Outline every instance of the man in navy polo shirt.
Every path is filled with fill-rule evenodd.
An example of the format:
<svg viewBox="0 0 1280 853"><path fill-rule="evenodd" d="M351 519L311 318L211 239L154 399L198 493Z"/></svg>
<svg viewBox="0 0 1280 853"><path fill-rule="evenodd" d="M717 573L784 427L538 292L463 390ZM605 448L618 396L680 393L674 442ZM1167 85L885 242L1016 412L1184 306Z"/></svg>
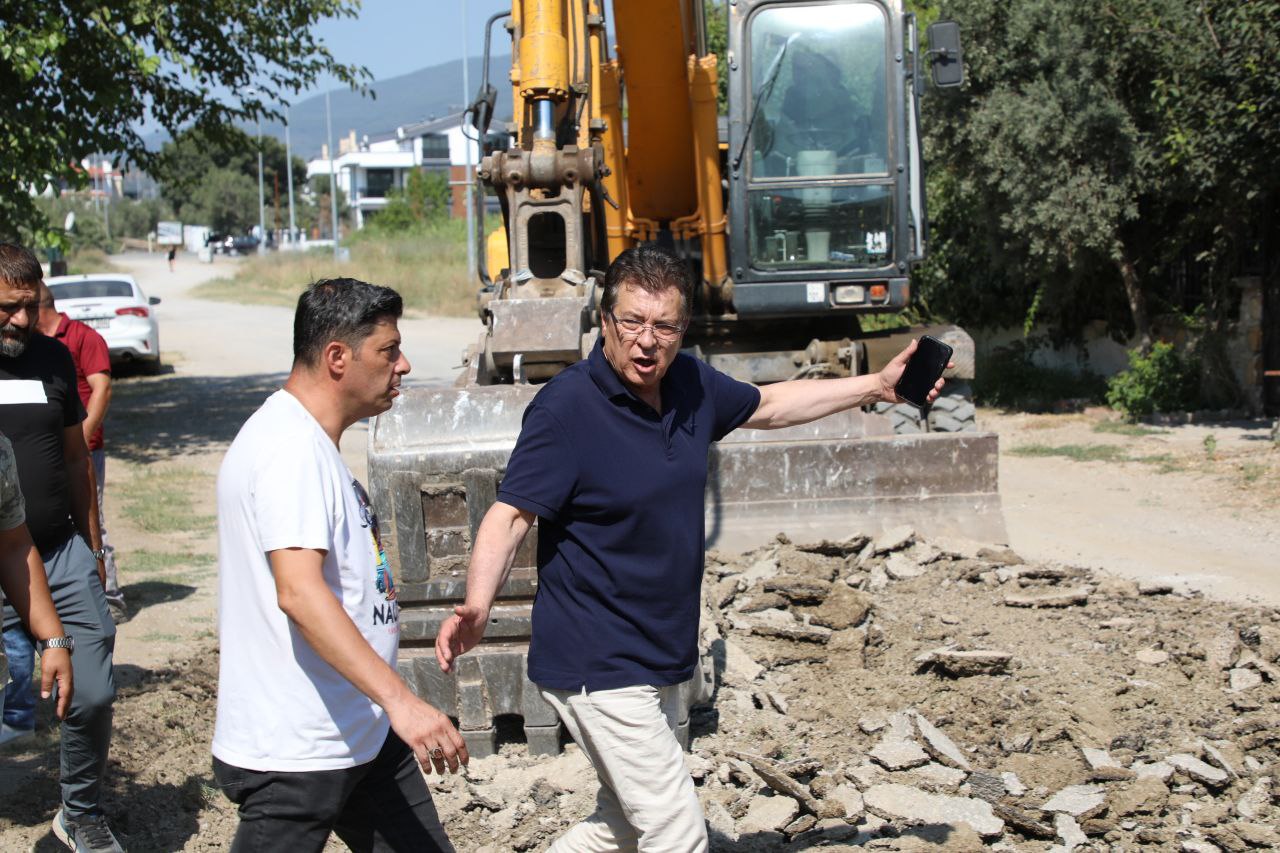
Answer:
<svg viewBox="0 0 1280 853"><path fill-rule="evenodd" d="M678 349L690 316L691 284L686 264L654 246L640 246L621 253L608 270L601 300L602 335L591 355L549 381L530 404L495 502L478 529L469 569L466 601L441 628L435 647L442 670L481 640L493 602L536 515L539 520L537 591L528 663L529 675L596 768L601 783L596 812L560 838L551 850L707 851L704 817L675 735L680 684L694 676L700 591L704 560L704 500L709 446L740 426L765 430L804 423L856 406L899 401L893 389L915 347L914 342L878 374L838 379L789 381L760 388L732 379Z"/></svg>

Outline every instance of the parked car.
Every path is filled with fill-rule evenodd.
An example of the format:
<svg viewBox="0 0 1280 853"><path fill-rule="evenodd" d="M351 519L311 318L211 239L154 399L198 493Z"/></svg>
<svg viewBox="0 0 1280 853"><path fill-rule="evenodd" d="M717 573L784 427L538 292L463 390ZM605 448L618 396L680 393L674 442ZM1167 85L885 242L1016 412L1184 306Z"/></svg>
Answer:
<svg viewBox="0 0 1280 853"><path fill-rule="evenodd" d="M150 374L158 373L162 365L157 319L152 307L160 303L159 297L146 297L132 276L112 273L52 277L45 280L54 297L56 309L71 318L85 323L100 333L106 341L113 363L137 364Z"/></svg>

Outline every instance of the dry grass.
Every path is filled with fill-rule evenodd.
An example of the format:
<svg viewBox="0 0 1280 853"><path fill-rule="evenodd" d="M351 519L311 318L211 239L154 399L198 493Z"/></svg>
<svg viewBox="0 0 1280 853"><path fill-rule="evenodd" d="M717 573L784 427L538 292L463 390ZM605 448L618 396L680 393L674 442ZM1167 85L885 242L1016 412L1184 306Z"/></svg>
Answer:
<svg viewBox="0 0 1280 853"><path fill-rule="evenodd" d="M81 274L92 274L114 272L122 272L111 260L109 255L100 249L90 247L75 250L68 257L68 274L74 275Z"/></svg>
<svg viewBox="0 0 1280 853"><path fill-rule="evenodd" d="M466 264L465 226L461 221L451 220L412 234L367 236L363 233L345 243L350 250L350 261L343 263L336 262L330 249L301 253L281 252L245 259L233 277L208 282L193 291L200 297L235 302L295 306L297 297L310 282L328 277L352 277L395 288L404 298L407 309L431 315L464 316L474 315L477 284L467 276Z"/></svg>

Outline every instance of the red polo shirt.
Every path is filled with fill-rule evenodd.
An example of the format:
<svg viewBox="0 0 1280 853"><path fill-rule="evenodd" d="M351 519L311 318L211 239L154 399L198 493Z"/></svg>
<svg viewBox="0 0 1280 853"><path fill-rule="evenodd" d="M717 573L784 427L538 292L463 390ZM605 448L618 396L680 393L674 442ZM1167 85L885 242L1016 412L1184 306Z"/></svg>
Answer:
<svg viewBox="0 0 1280 853"><path fill-rule="evenodd" d="M96 331L84 323L70 319L66 314L59 313L60 322L53 336L68 348L75 364L79 397L87 410L91 389L86 377L99 373L110 373L109 349L103 337ZM89 439L88 446L91 451L104 447L103 428L100 424Z"/></svg>

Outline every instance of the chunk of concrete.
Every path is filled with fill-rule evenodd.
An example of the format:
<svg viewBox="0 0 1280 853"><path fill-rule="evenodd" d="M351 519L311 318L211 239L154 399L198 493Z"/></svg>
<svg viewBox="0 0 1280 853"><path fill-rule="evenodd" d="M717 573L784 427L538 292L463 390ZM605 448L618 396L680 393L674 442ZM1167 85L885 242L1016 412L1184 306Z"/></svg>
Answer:
<svg viewBox="0 0 1280 853"><path fill-rule="evenodd" d="M725 639L724 643L725 657L725 666L723 677L725 683L737 686L748 686L763 674L764 670L741 645L730 639Z"/></svg>
<svg viewBox="0 0 1280 853"><path fill-rule="evenodd" d="M1172 765L1164 761L1155 761L1157 762L1133 764L1132 768L1139 779L1154 778L1166 785L1173 775L1174 769Z"/></svg>
<svg viewBox="0 0 1280 853"><path fill-rule="evenodd" d="M965 823L984 838L998 837L1004 831L1004 822L994 814L991 804L981 800L928 793L907 785L895 784L876 785L863 793L866 810L889 820L901 820L918 823L954 825Z"/></svg>
<svg viewBox="0 0 1280 853"><path fill-rule="evenodd" d="M1234 666L1239 656L1241 646L1237 630L1233 628L1224 628L1208 640L1204 645L1205 661L1212 669L1225 670Z"/></svg>
<svg viewBox="0 0 1280 853"><path fill-rule="evenodd" d="M1040 807L1043 811L1067 814L1076 818L1086 819L1102 811L1105 806L1106 798L1105 790L1100 785L1077 785L1061 789Z"/></svg>
<svg viewBox="0 0 1280 853"><path fill-rule="evenodd" d="M1151 648L1147 648L1139 651L1134 655L1135 659L1144 664L1151 665L1160 665L1168 662L1170 657L1168 653L1162 650Z"/></svg>
<svg viewBox="0 0 1280 853"><path fill-rule="evenodd" d="M1272 779L1266 775L1258 778L1250 788L1235 803L1234 810L1239 817L1249 820L1255 820L1263 817L1268 814L1272 795Z"/></svg>
<svg viewBox="0 0 1280 853"><path fill-rule="evenodd" d="M1239 775L1233 765L1221 751L1211 743L1203 739L1200 744L1202 755L1205 761L1225 771L1231 779L1235 779Z"/></svg>
<svg viewBox="0 0 1280 853"><path fill-rule="evenodd" d="M865 807L862 793L852 784L842 784L831 790L825 799L838 803L844 810L844 819L853 819L863 814Z"/></svg>
<svg viewBox="0 0 1280 853"><path fill-rule="evenodd" d="M891 579L900 581L916 578L926 573L926 568L918 564L912 559L903 553L893 553L885 560L884 570Z"/></svg>
<svg viewBox="0 0 1280 853"><path fill-rule="evenodd" d="M1074 606L1086 605L1088 601L1088 590L1084 588L1070 588L1060 590L1056 589L1039 592L1013 594L1009 594L1004 597L1004 602L1007 606L1027 608L1060 608Z"/></svg>
<svg viewBox="0 0 1280 853"><path fill-rule="evenodd" d="M921 781L924 787L933 790L941 789L954 790L964 783L968 774L964 771L933 762L913 769L909 773Z"/></svg>
<svg viewBox="0 0 1280 853"><path fill-rule="evenodd" d="M744 816L737 824L737 830L742 836L770 832L780 832L793 821L800 812L799 804L789 797L757 795L752 799Z"/></svg>
<svg viewBox="0 0 1280 853"><path fill-rule="evenodd" d="M973 650L963 651L948 647L944 647L926 652L916 657L914 661L917 665L924 666L932 665L954 677L964 677L1004 673L1008 668L1014 657L1011 653L993 650Z"/></svg>
<svg viewBox="0 0 1280 853"><path fill-rule="evenodd" d="M793 603L802 604L814 604L821 603L831 591L832 586L830 582L817 578L800 575L780 575L765 580L762 586L765 591L779 594Z"/></svg>
<svg viewBox="0 0 1280 853"><path fill-rule="evenodd" d="M913 528L905 525L887 529L874 539L872 546L872 554L877 555L885 554L902 550L914 543L916 534Z"/></svg>
<svg viewBox="0 0 1280 853"><path fill-rule="evenodd" d="M1122 766L1114 760L1107 750L1103 749L1087 747L1081 747L1080 750L1082 757L1090 769L1095 770L1105 767L1108 768L1117 768Z"/></svg>
<svg viewBox="0 0 1280 853"><path fill-rule="evenodd" d="M1006 792L1011 796L1016 797L1022 797L1028 790L1015 773L1007 771L1001 773L1000 776Z"/></svg>
<svg viewBox="0 0 1280 853"><path fill-rule="evenodd" d="M950 738L921 714L913 713L912 717L921 739L923 748L937 761L945 766L969 772L972 767L966 756Z"/></svg>
<svg viewBox="0 0 1280 853"><path fill-rule="evenodd" d="M1071 852L1078 847L1088 844L1088 838L1074 818L1064 813L1056 813L1055 818L1055 829L1064 849Z"/></svg>
<svg viewBox="0 0 1280 853"><path fill-rule="evenodd" d="M1235 693L1243 692L1260 686L1263 681L1262 675L1254 669L1236 667L1229 671L1229 691Z"/></svg>
<svg viewBox="0 0 1280 853"><path fill-rule="evenodd" d="M900 771L922 766L929 763L931 757L916 743L905 739L887 738L879 743L869 754L872 759L887 769L893 771Z"/></svg>
<svg viewBox="0 0 1280 853"><path fill-rule="evenodd" d="M869 594L853 589L843 584L836 584L821 605L812 611L810 618L811 623L834 630L842 630L861 624L872 609L873 599Z"/></svg>
<svg viewBox="0 0 1280 853"><path fill-rule="evenodd" d="M1220 787L1229 782L1231 777L1226 771L1211 765L1187 753L1178 753L1167 757L1165 761L1176 770L1196 781L1214 788Z"/></svg>
<svg viewBox="0 0 1280 853"><path fill-rule="evenodd" d="M1165 784L1157 778L1150 777L1140 778L1124 788L1114 788L1108 791L1109 810L1114 816L1123 817L1137 814L1142 815L1157 814L1164 808L1169 796L1169 792Z"/></svg>
<svg viewBox="0 0 1280 853"><path fill-rule="evenodd" d="M779 565L776 559L769 557L757 561L750 566L743 574L743 579L750 585L768 578L775 576L779 571Z"/></svg>

